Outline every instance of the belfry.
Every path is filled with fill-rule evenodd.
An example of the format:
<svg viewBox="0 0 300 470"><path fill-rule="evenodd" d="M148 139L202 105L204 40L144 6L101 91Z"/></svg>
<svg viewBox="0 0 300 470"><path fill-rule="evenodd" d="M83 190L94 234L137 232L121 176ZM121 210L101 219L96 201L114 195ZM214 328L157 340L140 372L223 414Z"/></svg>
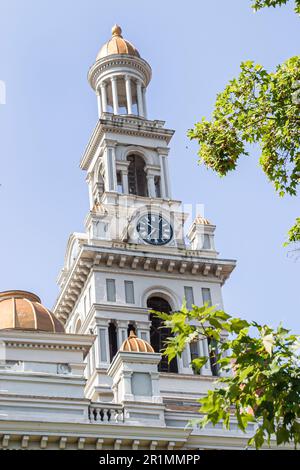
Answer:
<svg viewBox="0 0 300 470"><path fill-rule="evenodd" d="M201 215L197 215L190 228L185 226L189 215L184 210L181 201L174 199L169 172L170 144L174 131L165 127L165 121L150 118L151 114L147 101L147 88L152 77L151 67L134 46L123 37L120 26L114 25L111 37L101 48L88 74L88 80L97 98L98 119L80 163L80 168L85 172L88 189L89 207L83 232L70 234L63 267L58 278L60 291L52 312L44 307L36 295L18 291L0 294L0 340L4 352L0 367L1 379L8 381L4 392L0 387L0 441L2 448L152 449L177 449L228 448L243 446L248 437L221 429L186 427L187 421L198 416L198 398L211 387L214 377L219 373L211 354L209 341L192 342L180 357L169 362L161 353L166 339L171 333L151 311L173 312L180 309L184 298L188 307L208 303L223 308L221 288L235 267L235 261L219 258L214 239L215 226ZM191 359L201 355L208 356L207 362L197 374L190 365Z"/></svg>

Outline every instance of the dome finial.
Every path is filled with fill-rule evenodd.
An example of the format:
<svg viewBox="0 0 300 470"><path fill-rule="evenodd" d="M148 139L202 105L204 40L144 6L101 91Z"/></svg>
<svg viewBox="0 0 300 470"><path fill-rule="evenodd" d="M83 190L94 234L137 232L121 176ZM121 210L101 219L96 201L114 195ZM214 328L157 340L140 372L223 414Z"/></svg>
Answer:
<svg viewBox="0 0 300 470"><path fill-rule="evenodd" d="M129 338L136 338L137 337L134 331L135 330L130 330Z"/></svg>
<svg viewBox="0 0 300 470"><path fill-rule="evenodd" d="M115 24L112 28L112 34L113 38L115 36L122 37L122 31L121 27L117 24Z"/></svg>

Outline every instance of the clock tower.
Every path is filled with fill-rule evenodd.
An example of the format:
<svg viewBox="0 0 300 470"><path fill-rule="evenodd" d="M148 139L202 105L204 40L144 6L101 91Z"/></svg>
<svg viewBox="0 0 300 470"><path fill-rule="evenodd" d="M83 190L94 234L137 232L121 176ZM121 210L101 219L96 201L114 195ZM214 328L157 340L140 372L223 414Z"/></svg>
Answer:
<svg viewBox="0 0 300 470"><path fill-rule="evenodd" d="M86 173L89 192L89 212L86 219L84 233L75 233L70 236L66 252L65 263L58 279L60 291L54 310L59 319L63 321L68 333L95 334L95 343L86 359L86 396L94 401L113 401L115 385L107 371L118 350L130 333L150 343L155 352L161 352L165 338L171 334L149 311L153 309L168 312L179 309L185 298L188 307L193 304L200 305L206 302L222 307L221 287L234 269L235 261L218 258L214 243L215 226L201 216L197 216L186 235L185 226L188 216L183 210L181 202L172 197L168 166L169 144L175 131L165 128L165 121L148 119L146 90L151 79L151 68L131 43L123 38L121 28L116 24L112 30L112 37L101 49L88 74L88 80L97 97L98 121L79 165ZM210 357L208 343L201 341L190 346L180 358L174 360L169 364L163 357L158 367L161 395L164 402L180 400L185 393L191 401L199 396L197 381L218 374L212 359L202 368L200 376L195 376L190 364L191 358L204 354ZM123 374L131 374L127 369Z"/></svg>

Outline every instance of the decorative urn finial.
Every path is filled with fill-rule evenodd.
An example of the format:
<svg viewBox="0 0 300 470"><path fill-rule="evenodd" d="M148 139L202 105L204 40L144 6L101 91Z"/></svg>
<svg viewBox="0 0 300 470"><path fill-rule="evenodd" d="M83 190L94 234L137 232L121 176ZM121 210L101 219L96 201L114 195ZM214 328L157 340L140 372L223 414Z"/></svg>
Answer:
<svg viewBox="0 0 300 470"><path fill-rule="evenodd" d="M112 28L112 34L113 38L115 36L122 37L122 31L121 27L117 24L115 24Z"/></svg>

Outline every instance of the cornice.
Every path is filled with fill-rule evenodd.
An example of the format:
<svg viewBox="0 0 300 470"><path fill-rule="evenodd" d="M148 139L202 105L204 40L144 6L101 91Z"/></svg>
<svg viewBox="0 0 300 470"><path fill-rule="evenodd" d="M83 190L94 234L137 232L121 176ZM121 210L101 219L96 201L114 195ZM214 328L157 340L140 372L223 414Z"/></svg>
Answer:
<svg viewBox="0 0 300 470"><path fill-rule="evenodd" d="M31 332L20 330L1 330L0 335L0 340L4 343L6 348L33 349L41 350L78 351L82 351L85 357L94 341L95 337L91 335L78 335L54 333Z"/></svg>
<svg viewBox="0 0 300 470"><path fill-rule="evenodd" d="M196 278L215 279L222 284L228 279L236 264L235 260L229 260L203 257L201 251L185 250L179 250L172 255L168 249L161 249L160 252L148 251L146 247L141 248L138 244L134 250L132 245L120 242L115 243L111 242L109 246L98 247L89 245L82 245L80 254L77 259L71 271L67 277L63 288L52 311L58 316L64 323L73 310L92 270L104 268L110 270L114 268L123 269L129 269L134 272L148 273L152 272L161 276L164 272L175 276L188 275Z"/></svg>
<svg viewBox="0 0 300 470"><path fill-rule="evenodd" d="M127 55L125 56L116 54L108 56L97 61L93 64L89 70L88 75L88 80L92 88L96 91L97 82L100 76L111 68L118 67L124 68L125 67L129 67L141 73L144 78L144 83L146 87L149 83L152 75L152 71L150 66L144 59L133 56Z"/></svg>
<svg viewBox="0 0 300 470"><path fill-rule="evenodd" d="M142 137L155 138L164 141L168 144L170 141L175 131L173 130L163 128L164 121L153 121L144 119L137 116L124 116L114 115L110 113L103 113L94 130L81 160L80 165L80 169L87 170L89 165L102 141L104 135L109 132L111 133Z"/></svg>

